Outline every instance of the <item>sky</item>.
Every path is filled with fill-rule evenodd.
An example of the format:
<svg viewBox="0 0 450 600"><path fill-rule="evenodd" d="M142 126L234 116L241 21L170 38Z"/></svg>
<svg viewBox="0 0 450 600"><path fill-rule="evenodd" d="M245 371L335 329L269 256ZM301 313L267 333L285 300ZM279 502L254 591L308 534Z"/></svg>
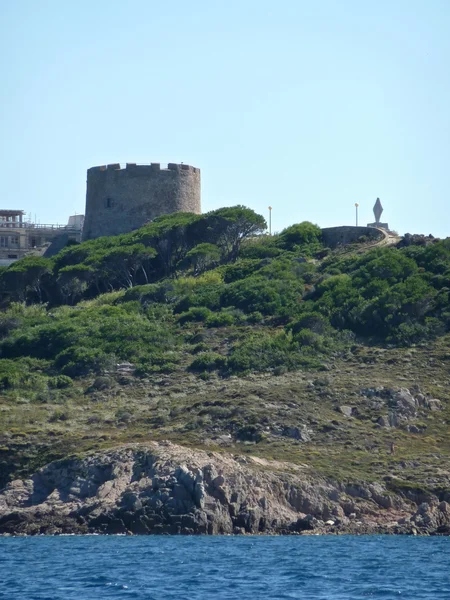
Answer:
<svg viewBox="0 0 450 600"><path fill-rule="evenodd" d="M273 232L306 219L322 226L355 225L355 203L359 203L359 223L373 222L372 207L379 196L384 208L383 218L394 231L450 236L450 0L172 0L164 3L153 0L75 0L0 0L0 112L1 208L24 210L41 223L65 223L70 214L84 213L87 168L113 162L184 162L202 169L202 211L243 203L266 217L271 205Z"/></svg>

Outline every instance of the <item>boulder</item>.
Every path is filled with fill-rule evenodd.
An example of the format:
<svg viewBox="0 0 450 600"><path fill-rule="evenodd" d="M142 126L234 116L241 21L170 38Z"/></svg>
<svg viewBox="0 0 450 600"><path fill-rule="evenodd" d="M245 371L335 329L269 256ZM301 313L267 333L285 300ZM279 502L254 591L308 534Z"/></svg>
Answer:
<svg viewBox="0 0 450 600"><path fill-rule="evenodd" d="M401 388L394 396L390 404L394 408L398 415L404 418L408 418L415 417L417 412L417 404L415 399L412 395L409 390L405 388Z"/></svg>
<svg viewBox="0 0 450 600"><path fill-rule="evenodd" d="M354 412L354 407L346 405L341 405L339 408L340 412L344 415L351 418Z"/></svg>
<svg viewBox="0 0 450 600"><path fill-rule="evenodd" d="M390 424L389 416L387 415L383 415L378 418L377 423L382 427L388 427L392 426Z"/></svg>
<svg viewBox="0 0 450 600"><path fill-rule="evenodd" d="M303 424L298 426L292 427L287 427L282 431L283 436L292 438L303 442L307 442L311 441L311 437L312 431L308 429L306 425Z"/></svg>
<svg viewBox="0 0 450 600"><path fill-rule="evenodd" d="M440 400L436 399L430 399L427 401L428 407L433 412L442 410L442 404Z"/></svg>
<svg viewBox="0 0 450 600"><path fill-rule="evenodd" d="M426 398L423 393L417 393L415 397L417 403L419 407L426 407L427 403Z"/></svg>

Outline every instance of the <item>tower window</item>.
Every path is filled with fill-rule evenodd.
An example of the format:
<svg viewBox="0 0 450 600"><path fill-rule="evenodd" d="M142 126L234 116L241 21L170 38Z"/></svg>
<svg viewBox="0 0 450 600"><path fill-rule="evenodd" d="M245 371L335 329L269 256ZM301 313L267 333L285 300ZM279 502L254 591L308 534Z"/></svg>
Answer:
<svg viewBox="0 0 450 600"><path fill-rule="evenodd" d="M108 197L105 201L105 208L111 208L113 206L113 202L112 198Z"/></svg>

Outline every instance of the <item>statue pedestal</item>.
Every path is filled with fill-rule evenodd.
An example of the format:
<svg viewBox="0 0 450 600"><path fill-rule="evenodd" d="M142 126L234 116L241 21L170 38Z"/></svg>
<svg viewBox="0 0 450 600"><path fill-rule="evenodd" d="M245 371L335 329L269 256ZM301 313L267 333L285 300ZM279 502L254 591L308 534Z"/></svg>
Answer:
<svg viewBox="0 0 450 600"><path fill-rule="evenodd" d="M376 223L371 223L367 224L367 227L371 227L380 228L387 230L389 230L389 226L388 223L378 223L374 222Z"/></svg>

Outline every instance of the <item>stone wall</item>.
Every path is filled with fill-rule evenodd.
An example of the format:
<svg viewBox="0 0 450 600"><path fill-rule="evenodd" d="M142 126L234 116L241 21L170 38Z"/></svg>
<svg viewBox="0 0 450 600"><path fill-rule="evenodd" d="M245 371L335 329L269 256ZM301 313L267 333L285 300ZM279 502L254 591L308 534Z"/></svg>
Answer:
<svg viewBox="0 0 450 600"><path fill-rule="evenodd" d="M160 164L140 165L127 163L126 168L121 168L120 163L90 168L87 173L86 211L83 232L83 240L94 239L101 236L117 235L131 231L161 215L180 211L201 214L200 183L200 169L188 165L169 163L168 169L161 169Z"/></svg>
<svg viewBox="0 0 450 600"><path fill-rule="evenodd" d="M371 240L375 241L383 239L384 235L383 232L376 228L370 227L343 226L339 227L322 228L322 236L324 243L327 247L334 248L338 246L357 242L361 237L365 237Z"/></svg>

